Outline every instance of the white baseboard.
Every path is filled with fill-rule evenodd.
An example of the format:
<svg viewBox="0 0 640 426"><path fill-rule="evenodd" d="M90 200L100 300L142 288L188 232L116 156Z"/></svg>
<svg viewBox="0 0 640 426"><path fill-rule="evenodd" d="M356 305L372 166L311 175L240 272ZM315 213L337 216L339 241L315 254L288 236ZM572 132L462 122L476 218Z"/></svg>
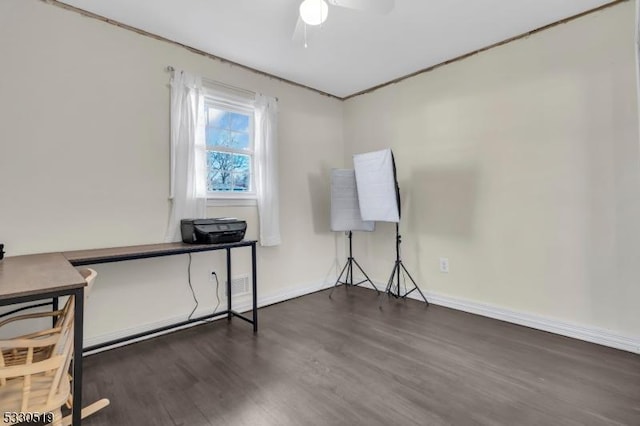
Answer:
<svg viewBox="0 0 640 426"><path fill-rule="evenodd" d="M640 354L640 339L621 335L598 328L578 325L547 318L541 316L519 312L487 304L425 291L425 295L430 303L450 308L549 332L630 352ZM277 303L329 288L335 284L331 281L310 283L302 286L287 288L258 298L258 306L262 307ZM85 347L92 346L142 332L159 328L185 320L185 316L180 316L135 326L130 328L85 339ZM238 312L246 312L251 310L251 297L242 296L235 299L234 310ZM170 330L91 352L93 353L147 339L177 330ZM204 308L194 312L194 317L205 315L211 311ZM407 297L422 301L419 294L414 292ZM380 291L385 289L386 283L374 282ZM374 289L369 283L362 283L359 287ZM187 328L199 324L195 323L180 328Z"/></svg>
<svg viewBox="0 0 640 426"><path fill-rule="evenodd" d="M84 347L89 347L102 344L111 341L178 323L187 319L184 315L166 318L158 321L146 323L104 334L87 338L84 339ZM331 282L316 282L300 286L287 288L261 297L259 294L258 305L259 308L319 291L330 287L335 283ZM118 347L145 340L165 334L197 325L203 322L196 322L136 339L87 352L85 355L89 355ZM240 313L251 311L252 307L251 295L241 295L237 297L234 295L233 304L233 310ZM211 313L212 307L203 307L195 311L192 316L195 318L206 315ZM226 301L223 302L218 310L224 310L226 307ZM222 319L226 317L222 316L214 320Z"/></svg>
<svg viewBox="0 0 640 426"><path fill-rule="evenodd" d="M569 323L536 315L519 312L479 302L444 295L432 292L423 291L429 303L512 323L544 331L626 351L640 354L640 337L635 338L614 333L603 329ZM422 301L419 294L414 292L407 297ZM386 285L376 282L377 287L384 289Z"/></svg>

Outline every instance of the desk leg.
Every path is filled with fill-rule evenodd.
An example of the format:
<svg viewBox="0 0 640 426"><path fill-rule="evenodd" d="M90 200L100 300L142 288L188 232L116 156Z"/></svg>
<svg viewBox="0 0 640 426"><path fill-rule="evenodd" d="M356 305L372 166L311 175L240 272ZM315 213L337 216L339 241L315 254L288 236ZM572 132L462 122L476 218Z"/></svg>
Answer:
<svg viewBox="0 0 640 426"><path fill-rule="evenodd" d="M84 302L84 288L82 287L74 291L75 300L74 307L74 343L73 366L73 385L72 394L73 398L72 421L73 426L81 426L82 396L82 360L83 338L83 324Z"/></svg>
<svg viewBox="0 0 640 426"><path fill-rule="evenodd" d="M252 278L253 310L253 329L254 333L257 332L258 328L257 299L257 273L256 269L257 265L256 258L256 243L254 242L251 247L252 251Z"/></svg>
<svg viewBox="0 0 640 426"><path fill-rule="evenodd" d="M227 273L227 312L228 310L227 317L229 322L233 316L231 312L232 308L231 283L232 278L231 277L231 249L226 247Z"/></svg>
<svg viewBox="0 0 640 426"><path fill-rule="evenodd" d="M59 299L57 296L52 299L52 311L56 312L59 308ZM52 319L52 327L56 328L55 327L57 320L58 319L54 316Z"/></svg>

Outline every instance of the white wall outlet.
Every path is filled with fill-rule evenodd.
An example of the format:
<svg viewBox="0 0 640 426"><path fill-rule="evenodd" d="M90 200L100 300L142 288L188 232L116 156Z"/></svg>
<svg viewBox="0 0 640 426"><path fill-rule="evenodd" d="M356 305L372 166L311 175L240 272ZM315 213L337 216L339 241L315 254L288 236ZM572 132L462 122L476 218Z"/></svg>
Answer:
<svg viewBox="0 0 640 426"><path fill-rule="evenodd" d="M439 260L439 266L440 272L445 273L449 273L449 260L448 258L440 257Z"/></svg>
<svg viewBox="0 0 640 426"><path fill-rule="evenodd" d="M216 271L214 270L210 270L209 273L209 281L212 282L216 282Z"/></svg>

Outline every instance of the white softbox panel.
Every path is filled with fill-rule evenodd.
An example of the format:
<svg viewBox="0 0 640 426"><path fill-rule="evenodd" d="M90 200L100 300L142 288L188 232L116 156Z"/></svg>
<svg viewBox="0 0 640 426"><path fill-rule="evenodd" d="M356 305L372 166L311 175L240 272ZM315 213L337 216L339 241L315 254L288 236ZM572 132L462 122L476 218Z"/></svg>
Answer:
<svg viewBox="0 0 640 426"><path fill-rule="evenodd" d="M354 170L350 169L333 169L331 173L331 231L373 231L375 226L374 222L362 220L360 212Z"/></svg>
<svg viewBox="0 0 640 426"><path fill-rule="evenodd" d="M395 169L392 151L388 149L384 150L354 155L354 164L358 195L360 210L363 220L370 221L399 222L400 218L399 206L395 175Z"/></svg>

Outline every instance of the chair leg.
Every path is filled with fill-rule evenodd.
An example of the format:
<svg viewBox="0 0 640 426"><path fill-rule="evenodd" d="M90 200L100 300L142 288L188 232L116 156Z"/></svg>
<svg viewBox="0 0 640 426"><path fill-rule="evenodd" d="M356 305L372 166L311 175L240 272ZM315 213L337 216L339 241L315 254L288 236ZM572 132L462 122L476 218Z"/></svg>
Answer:
<svg viewBox="0 0 640 426"><path fill-rule="evenodd" d="M63 422L61 409L59 408L53 411L54 417L52 424L52 426L63 426Z"/></svg>
<svg viewBox="0 0 640 426"><path fill-rule="evenodd" d="M103 398L85 407L81 411L81 418L83 419L91 415L105 407L109 405L110 403L109 399ZM72 415L70 414L62 419L61 426L70 426L72 423Z"/></svg>

